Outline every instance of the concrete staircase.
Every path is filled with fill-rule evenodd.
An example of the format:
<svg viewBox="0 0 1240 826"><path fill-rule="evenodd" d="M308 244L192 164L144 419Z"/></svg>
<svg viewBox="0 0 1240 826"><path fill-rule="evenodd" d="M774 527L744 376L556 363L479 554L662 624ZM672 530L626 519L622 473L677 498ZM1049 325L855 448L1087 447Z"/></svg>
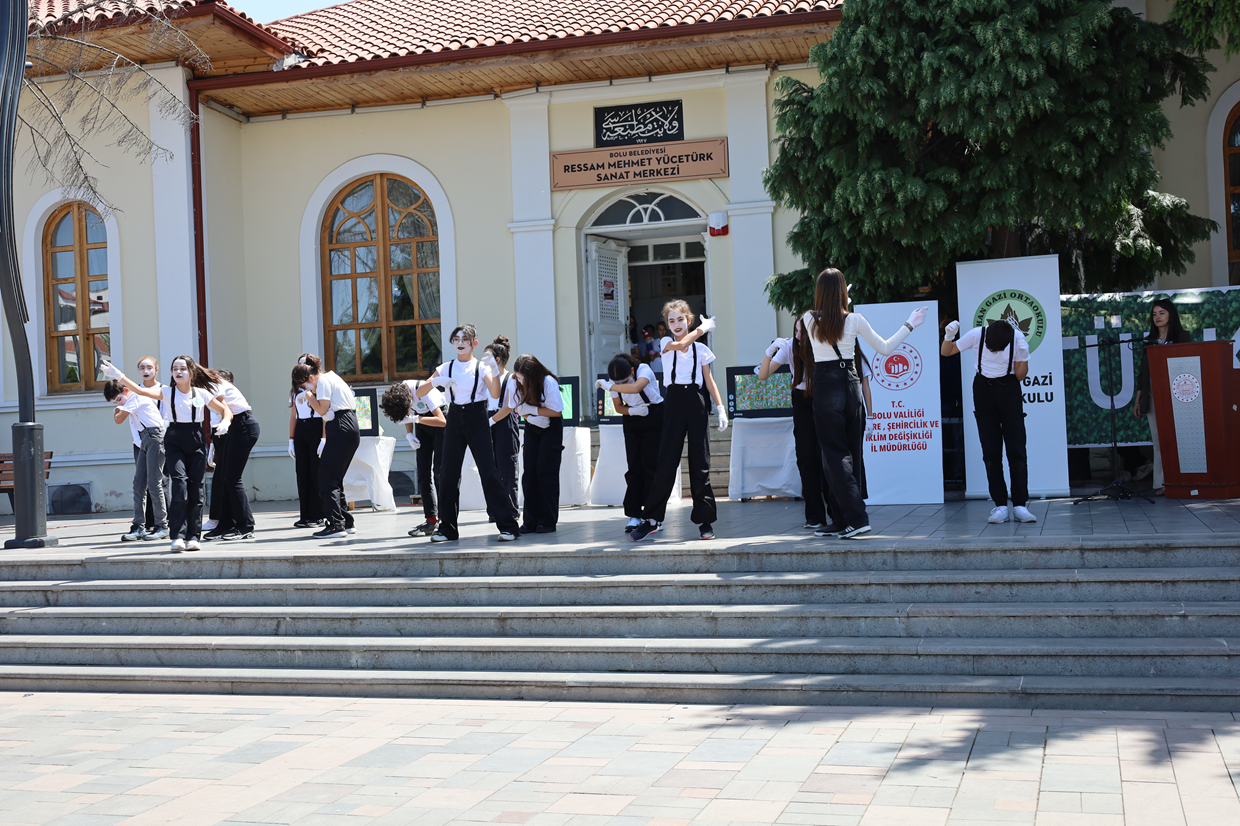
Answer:
<svg viewBox="0 0 1240 826"><path fill-rule="evenodd" d="M542 546L444 550L394 541L356 550L266 550L260 544L179 554L0 557L0 690L66 690L470 697L802 704L872 704L1210 710L1240 709L1240 576L1234 539L1204 536L1197 540L1013 540L1006 542L823 541L668 543L570 549Z"/></svg>

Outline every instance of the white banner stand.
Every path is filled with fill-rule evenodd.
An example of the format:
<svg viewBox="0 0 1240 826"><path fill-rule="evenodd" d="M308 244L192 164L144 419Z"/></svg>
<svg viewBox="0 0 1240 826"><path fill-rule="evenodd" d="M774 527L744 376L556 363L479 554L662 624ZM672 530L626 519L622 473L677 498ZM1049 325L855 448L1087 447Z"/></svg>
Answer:
<svg viewBox="0 0 1240 826"><path fill-rule="evenodd" d="M344 490L346 501L369 500L377 511L390 511L396 509L393 491L388 479L394 453L396 441L393 437L380 436L376 437L363 437L344 477Z"/></svg>
<svg viewBox="0 0 1240 826"><path fill-rule="evenodd" d="M627 460L623 429L623 425L609 424L599 424L599 454L595 464L589 492L589 501L591 505L612 506L622 506L626 490L625 474L627 470Z"/></svg>
<svg viewBox="0 0 1240 826"><path fill-rule="evenodd" d="M904 504L940 504L944 502L939 355L940 342L937 329L938 309L936 301L857 305L854 310L864 316L879 335L885 339L897 331L915 309L928 306L927 321L910 334L892 354L885 356L874 351L863 339L859 340L872 372L869 383L875 414L878 418L864 445L864 459L869 505Z"/></svg>
<svg viewBox="0 0 1240 826"><path fill-rule="evenodd" d="M762 496L801 497L801 483L796 461L791 417L767 418L749 418L737 417L731 423L732 433L728 498L734 501Z"/></svg>
<svg viewBox="0 0 1240 826"><path fill-rule="evenodd" d="M564 451L561 462L560 477L560 507L587 504L589 500L590 468L590 429L585 427L564 429ZM462 470L460 490L460 510L485 510L486 506L476 462L467 449ZM518 506L523 505L523 495L520 479L524 471L523 450L518 453ZM524 434L522 430L521 443L523 448Z"/></svg>
<svg viewBox="0 0 1240 826"><path fill-rule="evenodd" d="M957 264L961 334L1010 313L1015 315L1025 334L1031 353L1027 385L1037 376L1042 393L1025 393L1024 406L1029 457L1029 495L1037 497L1068 496L1066 409L1063 382L1062 332L1058 255L1049 255L967 262ZM989 495L974 411L972 386L977 364L977 350L969 350L960 355L965 433L966 474L966 497L983 499ZM1004 471L1008 473L1005 454Z"/></svg>

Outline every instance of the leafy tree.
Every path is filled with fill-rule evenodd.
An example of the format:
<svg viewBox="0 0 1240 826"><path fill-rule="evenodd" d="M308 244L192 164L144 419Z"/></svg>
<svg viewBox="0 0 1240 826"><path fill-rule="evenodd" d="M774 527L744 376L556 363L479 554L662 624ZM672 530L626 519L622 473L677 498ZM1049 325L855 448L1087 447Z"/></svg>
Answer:
<svg viewBox="0 0 1240 826"><path fill-rule="evenodd" d="M1161 102L1177 93L1183 106L1207 97L1209 66L1173 28L1148 22L1099 0L849 0L833 38L811 51L822 80L815 88L786 76L779 81L776 101L779 156L764 178L772 198L802 214L788 241L808 267L773 277L766 287L772 304L791 309L808 306L815 273L829 264L844 269L860 298L885 301L932 282L956 261L992 257L1000 245L1010 254L1061 253L1061 278L1066 290L1131 288L1148 282L1156 272L1181 272L1193 259L1192 244L1208 237L1214 223L1190 214L1184 201L1159 193L1150 147L1161 147L1172 132Z"/></svg>
<svg viewBox="0 0 1240 826"><path fill-rule="evenodd" d="M1235 0L1177 0L1168 18L1169 22L1177 26L1186 36L1194 49L1203 52L1219 48L1218 37L1224 38L1223 50L1226 57L1240 52L1240 3Z"/></svg>

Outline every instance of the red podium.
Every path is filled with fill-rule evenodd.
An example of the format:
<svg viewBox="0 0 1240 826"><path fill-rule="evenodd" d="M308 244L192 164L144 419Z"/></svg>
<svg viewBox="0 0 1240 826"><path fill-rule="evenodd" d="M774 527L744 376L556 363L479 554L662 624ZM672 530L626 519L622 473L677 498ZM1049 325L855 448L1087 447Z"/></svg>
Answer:
<svg viewBox="0 0 1240 826"><path fill-rule="evenodd" d="M1147 347L1152 393L1156 415L1167 498L1230 499L1240 497L1240 370L1233 354L1231 341L1212 341Z"/></svg>

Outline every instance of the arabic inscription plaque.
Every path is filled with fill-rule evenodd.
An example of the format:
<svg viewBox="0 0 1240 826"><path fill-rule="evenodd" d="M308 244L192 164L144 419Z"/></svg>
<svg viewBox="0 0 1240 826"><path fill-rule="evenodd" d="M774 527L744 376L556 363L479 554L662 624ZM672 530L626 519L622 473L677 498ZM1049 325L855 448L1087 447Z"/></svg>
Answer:
<svg viewBox="0 0 1240 826"><path fill-rule="evenodd" d="M675 100L595 108L595 148L680 141L685 138L682 100Z"/></svg>

